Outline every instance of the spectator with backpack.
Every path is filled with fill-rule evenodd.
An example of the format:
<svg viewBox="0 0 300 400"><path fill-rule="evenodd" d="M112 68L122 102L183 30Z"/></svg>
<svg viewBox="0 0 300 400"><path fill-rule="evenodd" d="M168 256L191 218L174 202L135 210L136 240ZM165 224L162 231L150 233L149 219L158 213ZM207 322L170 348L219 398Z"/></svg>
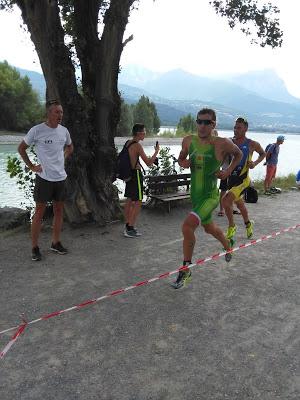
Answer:
<svg viewBox="0 0 300 400"><path fill-rule="evenodd" d="M125 182L125 197L127 197L124 209L125 224L124 232L124 236L130 238L135 238L142 235L135 229L135 224L141 209L143 194L143 180L142 167L139 159L141 158L148 167L152 166L156 159L159 151L158 141L154 153L150 158L145 153L142 146L139 142L145 139L146 132L144 124L136 123L132 129L132 139L127 141L124 146L118 157L117 173L117 177Z"/></svg>
<svg viewBox="0 0 300 400"><path fill-rule="evenodd" d="M284 143L285 137L282 135L278 135L276 143L268 144L265 150L266 154L266 161L265 165L267 166L266 171L266 175L264 183L265 195L269 195L275 192L276 193L277 191L270 188L272 181L275 177L277 168L279 151L279 146Z"/></svg>

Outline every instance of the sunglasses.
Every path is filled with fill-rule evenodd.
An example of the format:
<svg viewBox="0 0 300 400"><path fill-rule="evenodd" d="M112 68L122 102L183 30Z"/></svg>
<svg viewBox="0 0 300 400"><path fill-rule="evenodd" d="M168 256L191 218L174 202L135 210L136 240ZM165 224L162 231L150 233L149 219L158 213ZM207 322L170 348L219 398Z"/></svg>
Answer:
<svg viewBox="0 0 300 400"><path fill-rule="evenodd" d="M52 105L60 105L60 104L59 100L55 99L57 100L49 100L46 102L46 106L48 107Z"/></svg>
<svg viewBox="0 0 300 400"><path fill-rule="evenodd" d="M213 123L213 121L208 119L197 119L196 121L198 125L202 125L202 124L206 126L207 126Z"/></svg>

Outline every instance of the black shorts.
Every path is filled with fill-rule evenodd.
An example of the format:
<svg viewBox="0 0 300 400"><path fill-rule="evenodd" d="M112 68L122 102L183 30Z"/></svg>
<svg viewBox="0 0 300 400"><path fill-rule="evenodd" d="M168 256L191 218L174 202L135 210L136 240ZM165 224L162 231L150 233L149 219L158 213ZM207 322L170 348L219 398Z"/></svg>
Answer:
<svg viewBox="0 0 300 400"><path fill-rule="evenodd" d="M224 179L220 181L219 189L222 191L227 191L228 189L228 179Z"/></svg>
<svg viewBox="0 0 300 400"><path fill-rule="evenodd" d="M65 180L61 181L48 181L42 178L38 175L36 175L36 180L34 190L34 201L37 203L45 203L53 201L64 201L66 197L66 193Z"/></svg>
<svg viewBox="0 0 300 400"><path fill-rule="evenodd" d="M132 177L130 181L126 182L125 192L124 196L134 201L142 201L143 197L143 176L141 170L133 170L132 173Z"/></svg>

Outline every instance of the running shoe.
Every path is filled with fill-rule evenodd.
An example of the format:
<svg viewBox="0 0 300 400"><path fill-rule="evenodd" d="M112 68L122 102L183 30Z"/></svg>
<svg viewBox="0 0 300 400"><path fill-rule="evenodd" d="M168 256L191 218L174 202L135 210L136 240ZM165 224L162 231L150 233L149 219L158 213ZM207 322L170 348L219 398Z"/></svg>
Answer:
<svg viewBox="0 0 300 400"><path fill-rule="evenodd" d="M139 236L137 235L135 230L133 229L128 230L126 227L124 231L124 236L128 238L135 238Z"/></svg>
<svg viewBox="0 0 300 400"><path fill-rule="evenodd" d="M57 253L61 255L67 254L68 250L62 246L61 242L58 242L54 244L53 241L50 248L50 250Z"/></svg>
<svg viewBox="0 0 300 400"><path fill-rule="evenodd" d="M277 194L281 193L281 189L280 188L272 187L270 189L271 194Z"/></svg>
<svg viewBox="0 0 300 400"><path fill-rule="evenodd" d="M226 262L230 262L232 258L232 253L229 252L225 254L225 260ZM230 243L230 248L231 250L234 246L235 242L234 238L230 238L232 239L229 239ZM222 250L226 251L225 249Z"/></svg>
<svg viewBox="0 0 300 400"><path fill-rule="evenodd" d="M133 229L135 233L136 237L139 237L143 235L134 227Z"/></svg>
<svg viewBox="0 0 300 400"><path fill-rule="evenodd" d="M33 248L32 249L32 261L40 261L42 258L40 251L38 246L37 246Z"/></svg>
<svg viewBox="0 0 300 400"><path fill-rule="evenodd" d="M254 223L253 221L249 221L247 225L246 226L246 230L247 238L250 239L253 237L253 229Z"/></svg>
<svg viewBox="0 0 300 400"><path fill-rule="evenodd" d="M176 281L171 284L174 289L178 289L184 286L191 281L191 275L192 275L190 270L186 270L182 271L183 270L179 271Z"/></svg>
<svg viewBox="0 0 300 400"><path fill-rule="evenodd" d="M264 193L264 195L265 195L269 196L273 194L268 190L267 189Z"/></svg>
<svg viewBox="0 0 300 400"><path fill-rule="evenodd" d="M235 224L233 227L229 226L227 230L226 237L226 238L230 240L231 239L233 239L236 234L237 228Z"/></svg>

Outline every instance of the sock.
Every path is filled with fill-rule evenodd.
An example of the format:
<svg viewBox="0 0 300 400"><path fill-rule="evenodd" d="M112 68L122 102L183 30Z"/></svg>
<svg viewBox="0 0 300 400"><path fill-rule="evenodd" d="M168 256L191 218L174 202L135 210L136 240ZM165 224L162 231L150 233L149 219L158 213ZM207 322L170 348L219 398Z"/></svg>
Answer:
<svg viewBox="0 0 300 400"><path fill-rule="evenodd" d="M188 265L192 263L191 260L184 260L183 262L183 266L184 266Z"/></svg>
<svg viewBox="0 0 300 400"><path fill-rule="evenodd" d="M247 227L250 223L249 219L246 223L245 221L245 226Z"/></svg>
<svg viewBox="0 0 300 400"><path fill-rule="evenodd" d="M128 231L130 231L134 229L133 226L128 225L127 228Z"/></svg>

